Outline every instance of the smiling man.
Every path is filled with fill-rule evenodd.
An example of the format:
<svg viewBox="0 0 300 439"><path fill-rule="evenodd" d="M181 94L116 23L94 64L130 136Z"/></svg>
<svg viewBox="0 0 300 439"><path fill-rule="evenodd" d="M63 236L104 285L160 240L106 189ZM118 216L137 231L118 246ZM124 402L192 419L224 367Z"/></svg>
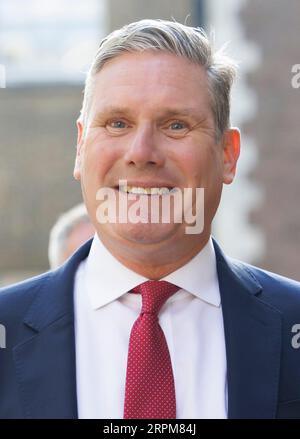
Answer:
<svg viewBox="0 0 300 439"><path fill-rule="evenodd" d="M236 163L239 153L239 132L235 129L227 129L223 136L216 139L217 135L209 91L207 74L204 68L189 60L167 52L148 49L142 52L124 53L108 61L95 76L86 130L82 119L78 121L78 149L74 176L81 181L84 199L94 224L96 224L99 237L108 250L122 263L131 269L151 279L158 279L181 267L200 251L208 243L212 219L219 203L223 182L230 183L234 176ZM141 188L205 188L204 231L199 235L186 234L186 222L154 223L109 223L98 225L96 215L98 203L95 195L99 187L118 188L119 179L126 179L128 187ZM228 80L232 72L228 69Z"/></svg>
<svg viewBox="0 0 300 439"><path fill-rule="evenodd" d="M0 416L12 418L273 418L300 418L300 350L292 343L293 329L300 319L300 283L226 257L211 234L211 225L220 201L223 185L233 182L240 149L240 133L229 125L230 91L235 72L234 63L219 51L215 52L203 31L177 23L160 20L143 20L126 26L109 35L102 41L88 72L81 114L77 122L78 137L74 176L80 182L84 201L96 232L94 238L85 244L59 269L2 290L0 297L0 320L7 332L7 348L0 351ZM195 223L200 216L202 227L197 233L187 233L188 219L192 214ZM115 222L109 214L103 222L103 211L125 212L126 216ZM164 209L174 212L168 221L163 220ZM203 191L203 202L198 202L199 189ZM100 193L114 194L104 200Z"/></svg>

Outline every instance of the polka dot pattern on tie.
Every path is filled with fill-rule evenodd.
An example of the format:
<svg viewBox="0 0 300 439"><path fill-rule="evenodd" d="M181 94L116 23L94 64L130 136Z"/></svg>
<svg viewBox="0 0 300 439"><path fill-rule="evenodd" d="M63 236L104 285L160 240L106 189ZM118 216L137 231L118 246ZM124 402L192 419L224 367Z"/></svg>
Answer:
<svg viewBox="0 0 300 439"><path fill-rule="evenodd" d="M168 298L178 291L179 287L166 281L161 281L149 280L135 287L131 292L142 295L142 307L140 315L133 325L130 336L127 364L124 409L124 419L176 419L176 406L175 387L171 360L169 351L163 330L159 324L158 315L161 308Z"/></svg>

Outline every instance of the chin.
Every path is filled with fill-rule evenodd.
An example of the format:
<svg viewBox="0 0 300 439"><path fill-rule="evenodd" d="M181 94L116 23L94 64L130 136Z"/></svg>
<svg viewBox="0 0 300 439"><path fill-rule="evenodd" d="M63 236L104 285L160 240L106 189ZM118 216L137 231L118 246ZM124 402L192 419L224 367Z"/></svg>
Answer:
<svg viewBox="0 0 300 439"><path fill-rule="evenodd" d="M171 238L175 235L178 229L178 224L148 224L139 223L135 224L116 224L114 228L114 234L118 235L123 239L133 242L143 244L156 244Z"/></svg>

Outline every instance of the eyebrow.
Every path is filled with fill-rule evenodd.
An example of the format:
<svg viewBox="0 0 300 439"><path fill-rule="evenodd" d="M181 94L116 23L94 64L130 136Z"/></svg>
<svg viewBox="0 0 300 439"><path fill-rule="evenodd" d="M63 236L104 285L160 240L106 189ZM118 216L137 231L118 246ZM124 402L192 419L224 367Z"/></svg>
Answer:
<svg viewBox="0 0 300 439"><path fill-rule="evenodd" d="M122 114L129 113L132 111L127 107L111 106L107 106L100 110L96 115L96 116L100 115L99 116L110 114L116 114L114 113Z"/></svg>
<svg viewBox="0 0 300 439"><path fill-rule="evenodd" d="M197 112L194 108L190 108L186 107L187 108L177 108L179 109L171 108L166 108L162 110L161 111L162 116L163 114L163 117L182 116L191 116L193 117L198 116Z"/></svg>
<svg viewBox="0 0 300 439"><path fill-rule="evenodd" d="M159 116L160 119L168 117L172 117L185 116L194 117L200 118L204 116L202 112L199 111L199 114L194 108L188 107L181 108L166 108L158 110ZM128 107L110 106L105 107L96 114L94 119L100 119L105 116L105 117L115 115L132 115L132 110Z"/></svg>

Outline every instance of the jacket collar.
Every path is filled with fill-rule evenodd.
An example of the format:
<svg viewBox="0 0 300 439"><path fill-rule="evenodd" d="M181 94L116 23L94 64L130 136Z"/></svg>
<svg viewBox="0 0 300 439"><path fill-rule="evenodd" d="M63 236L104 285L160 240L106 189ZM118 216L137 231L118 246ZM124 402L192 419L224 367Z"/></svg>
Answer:
<svg viewBox="0 0 300 439"><path fill-rule="evenodd" d="M81 246L62 266L55 270L49 272L49 276L44 276L41 285L39 293L29 309L24 319L24 323L36 331L40 331L67 313L73 319L74 308L73 305L73 296L74 280L77 269L80 263L88 256L93 239L92 238Z"/></svg>

